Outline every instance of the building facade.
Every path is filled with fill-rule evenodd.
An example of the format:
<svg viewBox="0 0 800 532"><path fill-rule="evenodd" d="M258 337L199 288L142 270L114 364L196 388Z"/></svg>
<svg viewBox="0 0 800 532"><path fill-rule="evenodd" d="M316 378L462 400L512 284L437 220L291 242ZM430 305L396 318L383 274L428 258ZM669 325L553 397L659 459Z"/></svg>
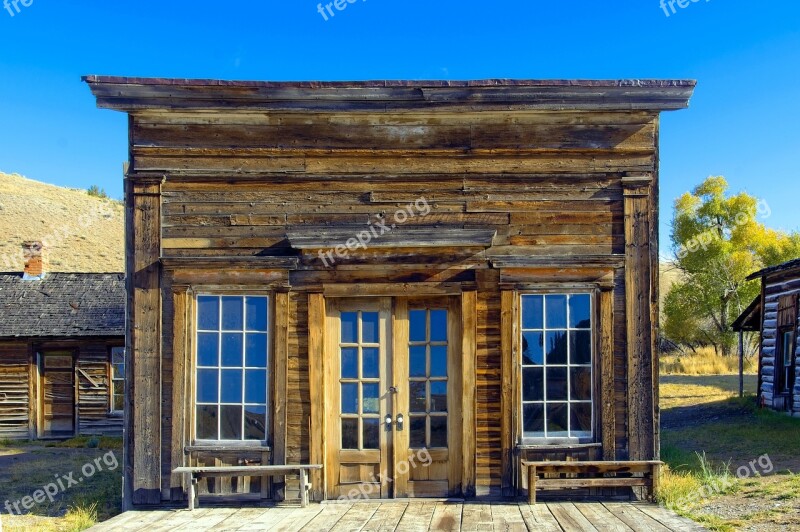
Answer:
<svg viewBox="0 0 800 532"><path fill-rule="evenodd" d="M688 107L693 81L540 81L285 83L91 77L85 77L100 107L128 113L130 156L126 176L129 300L128 347L130 354L125 495L129 506L184 500L187 486L171 470L182 465L323 464L312 476L312 495L317 501L358 494L371 497L513 496L525 491L521 459L646 460L659 457L656 342L658 269L658 113ZM297 486L256 479L201 481L201 493L254 499L285 495Z"/></svg>

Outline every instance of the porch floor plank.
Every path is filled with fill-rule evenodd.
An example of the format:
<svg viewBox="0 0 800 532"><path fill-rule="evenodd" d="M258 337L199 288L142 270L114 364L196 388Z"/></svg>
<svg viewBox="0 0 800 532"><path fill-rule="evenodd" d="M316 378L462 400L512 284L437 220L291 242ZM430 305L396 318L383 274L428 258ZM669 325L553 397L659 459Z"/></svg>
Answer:
<svg viewBox="0 0 800 532"><path fill-rule="evenodd" d="M608 509L622 521L632 529L637 532L641 531L670 532L670 529L666 527L637 508L634 504L616 503L604 503L604 506Z"/></svg>
<svg viewBox="0 0 800 532"><path fill-rule="evenodd" d="M559 502L555 503L549 503L548 506L562 528L567 532L575 531L590 532L594 532L598 530L571 502Z"/></svg>
<svg viewBox="0 0 800 532"><path fill-rule="evenodd" d="M164 532L175 530L191 532L240 532L262 530L278 532L297 532L304 530L331 532L412 532L445 531L528 532L532 531L555 532L662 532L705 531L703 527L662 507L645 503L610 502L543 502L532 506L522 502L392 501L376 500L312 504L305 508L280 506L264 508L201 508L194 511L182 510L161 510L128 512L91 528L91 532L132 531Z"/></svg>
<svg viewBox="0 0 800 532"><path fill-rule="evenodd" d="M599 532L631 532L632 530L629 526L615 517L606 507L599 503L582 503L574 505L592 524Z"/></svg>
<svg viewBox="0 0 800 532"><path fill-rule="evenodd" d="M461 530L463 505L459 503L443 503L437 505L435 509L431 524L431 529L445 531L457 531Z"/></svg>
<svg viewBox="0 0 800 532"><path fill-rule="evenodd" d="M379 507L369 522L363 527L362 532L394 532L397 528L400 521L409 505L408 503L394 502L384 502Z"/></svg>
<svg viewBox="0 0 800 532"><path fill-rule="evenodd" d="M431 529L431 524L437 504L433 502L423 502L419 503L413 503L409 505L409 509L406 510L398 524L397 531L420 532L426 532Z"/></svg>
<svg viewBox="0 0 800 532"><path fill-rule="evenodd" d="M526 503L518 503L521 515L529 530L533 531L550 532L563 532L563 530L549 508L544 504L530 505Z"/></svg>

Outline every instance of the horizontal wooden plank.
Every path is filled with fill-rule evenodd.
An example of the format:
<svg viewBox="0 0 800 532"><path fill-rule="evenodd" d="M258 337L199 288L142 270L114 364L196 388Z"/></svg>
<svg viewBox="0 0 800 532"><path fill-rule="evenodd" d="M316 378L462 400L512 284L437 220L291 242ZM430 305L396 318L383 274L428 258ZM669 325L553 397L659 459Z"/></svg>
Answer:
<svg viewBox="0 0 800 532"><path fill-rule="evenodd" d="M356 154L349 156L316 156L306 155L294 157L279 156L274 154L244 153L183 153L179 155L168 155L134 152L133 166L129 171L140 172L166 172L178 176L182 175L243 174L287 173L336 174L393 174L397 175L447 173L453 174L516 173L521 174L555 172L559 173L616 172L653 172L655 168L655 157L653 153L642 154L590 153L547 153L533 154L523 157L517 152L506 155L462 155L456 154L419 156L415 154L397 154L381 157L374 153Z"/></svg>

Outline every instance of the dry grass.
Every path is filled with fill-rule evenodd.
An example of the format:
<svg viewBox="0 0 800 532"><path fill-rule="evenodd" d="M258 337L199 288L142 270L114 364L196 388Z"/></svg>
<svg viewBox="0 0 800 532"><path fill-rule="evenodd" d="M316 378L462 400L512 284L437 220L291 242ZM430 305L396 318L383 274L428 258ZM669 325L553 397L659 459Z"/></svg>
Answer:
<svg viewBox="0 0 800 532"><path fill-rule="evenodd" d="M696 352L688 352L684 354L662 354L659 359L660 371L661 375L723 375L738 374L738 356L724 357L716 354L712 347L699 348ZM744 374L757 374L757 361L755 357L749 357L744 360Z"/></svg>
<svg viewBox="0 0 800 532"><path fill-rule="evenodd" d="M745 398L738 399L738 375L693 376L674 375L660 377L660 403L662 410L662 458L669 466L664 470L658 496L661 502L710 529L719 531L754 530L769 532L800 528L800 477L792 472L800 470L800 420L768 410L758 409L755 404L756 375L747 375L745 379ZM731 478L732 473L738 474L742 466L752 467L753 460L768 454L772 467L764 470L765 476L750 475L745 478Z"/></svg>
<svg viewBox="0 0 800 532"><path fill-rule="evenodd" d="M119 202L89 195L86 190L68 189L31 180L18 175L0 173L0 234L4 236L0 241L0 272L21 272L23 267L21 244L25 240L45 241L48 270L55 272L121 272L124 268L124 206Z"/></svg>

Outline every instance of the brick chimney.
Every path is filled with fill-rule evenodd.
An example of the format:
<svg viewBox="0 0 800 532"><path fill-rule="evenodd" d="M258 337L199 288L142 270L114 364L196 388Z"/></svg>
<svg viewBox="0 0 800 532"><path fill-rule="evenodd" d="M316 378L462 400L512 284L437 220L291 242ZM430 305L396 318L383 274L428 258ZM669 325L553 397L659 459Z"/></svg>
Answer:
<svg viewBox="0 0 800 532"><path fill-rule="evenodd" d="M45 277L44 252L44 247L42 241L27 241L22 243L24 262L24 268L23 279L28 280L39 280Z"/></svg>

